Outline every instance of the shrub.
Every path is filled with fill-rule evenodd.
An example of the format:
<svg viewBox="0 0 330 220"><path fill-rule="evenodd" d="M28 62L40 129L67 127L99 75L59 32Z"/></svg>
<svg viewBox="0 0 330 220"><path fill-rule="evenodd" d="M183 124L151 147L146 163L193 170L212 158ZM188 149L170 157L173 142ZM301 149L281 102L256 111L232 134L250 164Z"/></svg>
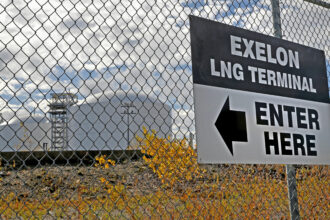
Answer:
<svg viewBox="0 0 330 220"><path fill-rule="evenodd" d="M157 137L155 131L148 132L144 126L143 128L143 133L144 137L136 137L140 144L141 152L144 154L143 159L153 171L158 176L162 183L168 186L172 186L178 183L185 181L192 181L202 176L205 171L198 166L197 159L197 155L194 149L188 143L186 139L169 141L169 139Z"/></svg>

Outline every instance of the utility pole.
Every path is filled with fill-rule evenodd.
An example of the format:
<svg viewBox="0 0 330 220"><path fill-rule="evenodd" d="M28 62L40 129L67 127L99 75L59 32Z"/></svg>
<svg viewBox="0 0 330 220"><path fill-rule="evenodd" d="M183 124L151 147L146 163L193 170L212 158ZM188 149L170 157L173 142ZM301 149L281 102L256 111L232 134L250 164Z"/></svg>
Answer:
<svg viewBox="0 0 330 220"><path fill-rule="evenodd" d="M122 103L124 104L120 107L124 108L124 111L120 114L125 115L127 115L127 147L129 147L130 143L130 139L129 135L130 131L129 127L130 123L130 115L133 115L138 114L132 109L136 109L136 107L132 104L134 103Z"/></svg>

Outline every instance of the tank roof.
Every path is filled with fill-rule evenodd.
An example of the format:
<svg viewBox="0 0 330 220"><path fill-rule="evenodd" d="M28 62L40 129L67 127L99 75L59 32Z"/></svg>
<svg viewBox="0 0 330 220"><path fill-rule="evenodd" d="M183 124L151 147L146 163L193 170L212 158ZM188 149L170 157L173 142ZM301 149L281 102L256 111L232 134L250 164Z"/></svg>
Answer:
<svg viewBox="0 0 330 220"><path fill-rule="evenodd" d="M120 91L112 92L114 91L107 91L105 92L103 94L103 92L88 96L85 101L87 103L105 102L109 102L110 100L123 101L123 102L139 100L140 101L159 102L161 103L161 99L160 101L156 96L152 95L146 95L146 94L130 92Z"/></svg>

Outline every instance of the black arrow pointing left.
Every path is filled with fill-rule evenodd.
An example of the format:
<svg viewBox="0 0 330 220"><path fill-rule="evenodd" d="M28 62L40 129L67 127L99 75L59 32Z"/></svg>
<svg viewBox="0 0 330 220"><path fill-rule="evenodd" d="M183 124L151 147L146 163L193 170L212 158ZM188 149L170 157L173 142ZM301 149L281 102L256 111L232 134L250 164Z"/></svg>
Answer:
<svg viewBox="0 0 330 220"><path fill-rule="evenodd" d="M232 155L233 155L233 148L232 143L233 141L244 142L248 142L247 137L246 120L245 113L240 111L236 111L230 110L229 100L228 96L227 99L215 123L215 125L227 146Z"/></svg>

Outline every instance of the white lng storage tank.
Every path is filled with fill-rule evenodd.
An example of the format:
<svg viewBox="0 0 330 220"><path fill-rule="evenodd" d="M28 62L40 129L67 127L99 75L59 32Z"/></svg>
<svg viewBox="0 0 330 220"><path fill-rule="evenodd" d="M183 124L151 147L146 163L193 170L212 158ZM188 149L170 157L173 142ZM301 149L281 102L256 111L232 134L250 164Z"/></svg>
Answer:
<svg viewBox="0 0 330 220"><path fill-rule="evenodd" d="M66 106L65 117L60 112L64 109L49 112L43 117L32 114L29 117L7 123L0 124L0 152L17 151L63 150L71 151L74 150L125 150L130 145L134 145L135 135L142 136L142 125L149 129L154 129L160 137L171 135L171 129L173 121L171 113L171 106L153 97L140 94L121 92L109 92L96 94L89 97L79 104L72 103ZM53 97L58 95L53 93ZM54 105L50 105L54 110ZM59 119L58 115L62 116Z"/></svg>

